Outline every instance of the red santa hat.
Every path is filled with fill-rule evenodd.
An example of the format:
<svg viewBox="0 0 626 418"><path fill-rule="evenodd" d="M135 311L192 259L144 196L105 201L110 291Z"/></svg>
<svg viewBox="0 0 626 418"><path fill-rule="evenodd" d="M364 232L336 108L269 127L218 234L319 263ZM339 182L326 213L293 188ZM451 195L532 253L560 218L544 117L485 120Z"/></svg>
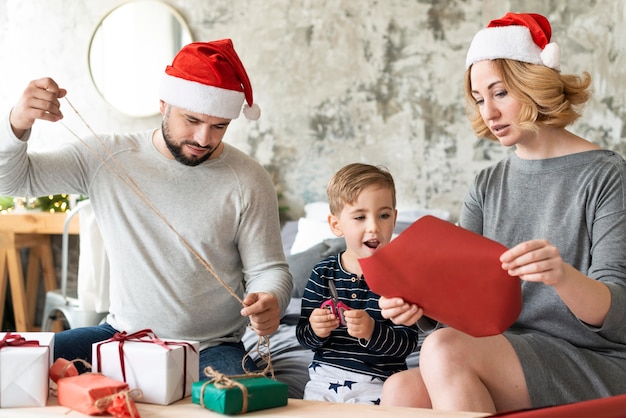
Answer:
<svg viewBox="0 0 626 418"><path fill-rule="evenodd" d="M466 68L481 60L501 59L510 59L538 65L543 65L558 71L560 64L560 50L558 44L550 42L552 31L549 21L542 15L530 13L509 13L499 19L492 20L487 27L481 30L474 36L466 57Z"/></svg>
<svg viewBox="0 0 626 418"><path fill-rule="evenodd" d="M260 109L253 101L253 95L250 81L245 69L236 52L230 39L223 39L209 42L194 42L183 47L174 58L172 64L166 67L159 94L160 99L169 104L194 112L227 119L236 119L240 114L245 100L246 104L242 110L247 119L257 120L260 116Z"/></svg>

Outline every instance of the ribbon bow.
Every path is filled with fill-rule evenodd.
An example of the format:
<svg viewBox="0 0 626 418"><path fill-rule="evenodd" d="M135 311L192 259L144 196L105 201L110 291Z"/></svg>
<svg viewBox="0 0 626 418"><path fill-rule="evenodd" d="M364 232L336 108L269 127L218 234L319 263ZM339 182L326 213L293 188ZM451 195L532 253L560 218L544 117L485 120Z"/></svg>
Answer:
<svg viewBox="0 0 626 418"><path fill-rule="evenodd" d="M39 341L35 340L27 340L19 334L15 334L10 332L7 332L0 342L0 349L7 347L19 347L23 346L30 347L39 347L40 345Z"/></svg>

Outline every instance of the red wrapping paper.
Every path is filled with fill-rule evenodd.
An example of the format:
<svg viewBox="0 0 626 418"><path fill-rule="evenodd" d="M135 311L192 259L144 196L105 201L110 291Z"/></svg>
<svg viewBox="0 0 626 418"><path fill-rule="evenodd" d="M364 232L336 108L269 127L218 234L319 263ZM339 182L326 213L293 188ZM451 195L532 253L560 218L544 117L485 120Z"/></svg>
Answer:
<svg viewBox="0 0 626 418"><path fill-rule="evenodd" d="M384 297L398 297L422 307L425 315L444 324L476 337L500 334L513 324L521 310L521 287L519 278L509 276L501 267L500 255L508 249L499 243L435 217L428 215L419 219L388 244L373 255L359 260L365 279L372 291Z"/></svg>
<svg viewBox="0 0 626 418"><path fill-rule="evenodd" d="M107 409L96 405L96 401L129 389L127 384L96 373L85 373L77 376L62 378L57 381L57 395L59 405L65 406L73 410L89 415L95 415L102 414Z"/></svg>
<svg viewBox="0 0 626 418"><path fill-rule="evenodd" d="M626 394L603 398L578 402L555 406L523 410L504 412L493 415L493 417L522 418L624 418L626 409Z"/></svg>
<svg viewBox="0 0 626 418"><path fill-rule="evenodd" d="M57 383L60 378L67 377L77 376L79 374L76 368L73 363L68 360L62 358L58 358L51 367L49 371L49 377L53 382Z"/></svg>

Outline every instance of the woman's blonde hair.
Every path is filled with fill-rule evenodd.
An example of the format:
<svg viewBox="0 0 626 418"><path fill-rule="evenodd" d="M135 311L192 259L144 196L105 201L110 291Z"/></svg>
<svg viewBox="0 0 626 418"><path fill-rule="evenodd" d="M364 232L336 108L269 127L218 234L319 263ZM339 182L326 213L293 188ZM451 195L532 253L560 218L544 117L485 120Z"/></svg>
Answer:
<svg viewBox="0 0 626 418"><path fill-rule="evenodd" d="M366 188L373 185L391 190L393 207L395 210L396 202L395 184L392 176L385 167L359 163L353 163L345 166L335 173L328 183L327 188L327 196L331 214L338 217L346 204L352 204L356 202L361 192Z"/></svg>
<svg viewBox="0 0 626 418"><path fill-rule="evenodd" d="M502 80L507 92L522 103L518 123L521 129L535 131L541 126L564 128L578 119L581 115L582 108L591 96L589 88L592 79L588 72L583 72L581 76L569 74L563 74L547 67L508 59L495 59L491 61ZM468 117L477 136L497 140L484 122L472 93L471 78L471 67L466 71L464 82L465 93L468 104Z"/></svg>

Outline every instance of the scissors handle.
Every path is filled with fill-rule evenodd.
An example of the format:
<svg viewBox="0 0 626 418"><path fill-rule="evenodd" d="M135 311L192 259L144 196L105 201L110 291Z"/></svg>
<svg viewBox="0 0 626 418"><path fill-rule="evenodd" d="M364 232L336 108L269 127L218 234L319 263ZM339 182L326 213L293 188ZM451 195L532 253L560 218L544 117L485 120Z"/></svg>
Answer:
<svg viewBox="0 0 626 418"><path fill-rule="evenodd" d="M340 320L340 324L345 326L346 324L344 314L345 311L350 310L350 308L342 302L335 303L332 299L328 299L321 304L321 308L327 308L334 316Z"/></svg>

